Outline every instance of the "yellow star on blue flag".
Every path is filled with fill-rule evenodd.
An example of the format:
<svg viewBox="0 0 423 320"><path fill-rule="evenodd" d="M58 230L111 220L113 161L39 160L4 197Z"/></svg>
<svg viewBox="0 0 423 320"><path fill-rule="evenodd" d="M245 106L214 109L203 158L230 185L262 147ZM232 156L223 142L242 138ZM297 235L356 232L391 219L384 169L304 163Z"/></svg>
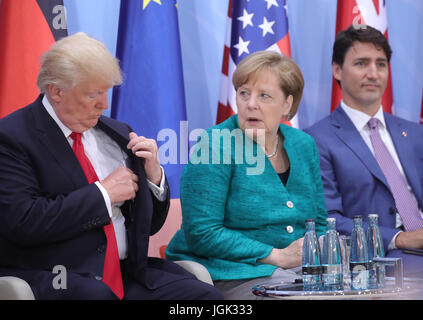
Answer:
<svg viewBox="0 0 423 320"><path fill-rule="evenodd" d="M111 117L128 123L135 132L156 140L160 162L165 171L171 194L172 199L179 199L179 185L182 171L189 158L189 143L188 138L183 129L187 119L185 104L184 85L181 51L178 23L178 14L174 0L125 0L121 2L118 37L116 51L116 55L120 62L122 70L125 76L125 83L121 86L116 86L113 91Z"/></svg>
<svg viewBox="0 0 423 320"><path fill-rule="evenodd" d="M151 1L158 3L160 5L162 5L161 0L143 0L143 8L142 8L143 10L148 6Z"/></svg>

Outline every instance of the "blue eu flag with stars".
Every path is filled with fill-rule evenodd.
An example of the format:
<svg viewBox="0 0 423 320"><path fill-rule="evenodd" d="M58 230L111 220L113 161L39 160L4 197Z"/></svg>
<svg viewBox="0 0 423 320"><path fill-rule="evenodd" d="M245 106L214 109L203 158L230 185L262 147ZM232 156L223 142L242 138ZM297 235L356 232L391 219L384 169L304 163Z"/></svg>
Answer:
<svg viewBox="0 0 423 320"><path fill-rule="evenodd" d="M172 198L179 198L179 182L182 169L188 158L187 146L182 141L186 141L184 126L186 122L186 115L181 53L177 15L177 8L175 0L127 0L121 2L116 56L121 62L121 66L124 76L124 81L122 85L113 89L111 117L128 123L137 134L156 140L159 148L159 157L168 179Z"/></svg>

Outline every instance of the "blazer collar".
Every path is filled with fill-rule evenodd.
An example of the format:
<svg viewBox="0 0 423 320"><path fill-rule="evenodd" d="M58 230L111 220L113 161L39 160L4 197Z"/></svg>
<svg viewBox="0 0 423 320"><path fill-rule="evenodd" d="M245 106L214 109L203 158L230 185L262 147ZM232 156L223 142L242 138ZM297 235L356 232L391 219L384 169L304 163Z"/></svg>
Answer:
<svg viewBox="0 0 423 320"><path fill-rule="evenodd" d="M40 95L37 100L33 103L34 126L37 132L38 138L46 148L50 154L68 175L77 188L87 184L87 179L68 141L63 132L52 117L49 114L42 103L43 95ZM98 122L97 126L108 134L111 138L115 140L121 148L123 150L131 157L132 153L126 147L129 141L128 132L124 132L120 127L115 126L111 120L106 117L101 116Z"/></svg>
<svg viewBox="0 0 423 320"><path fill-rule="evenodd" d="M131 151L127 149L127 145L129 142L129 136L128 134L129 130L127 127L124 131L122 127L115 126L113 122L111 119L105 116L101 116L98 121L96 127L106 132L121 148L123 150L130 156L133 155Z"/></svg>
<svg viewBox="0 0 423 320"><path fill-rule="evenodd" d="M342 108L343 107L338 106L333 112L330 117L332 126L335 128L335 133L353 152L362 162L375 177L383 183L389 188L387 181L375 158L350 119Z"/></svg>
<svg viewBox="0 0 423 320"><path fill-rule="evenodd" d="M75 186L80 187L87 184L87 180L83 171L74 153L62 131L54 120L49 114L43 105L42 102L43 95L40 95L33 105L32 111L34 118L34 126L37 132L37 137L49 152L51 157L56 160L58 164L68 175Z"/></svg>

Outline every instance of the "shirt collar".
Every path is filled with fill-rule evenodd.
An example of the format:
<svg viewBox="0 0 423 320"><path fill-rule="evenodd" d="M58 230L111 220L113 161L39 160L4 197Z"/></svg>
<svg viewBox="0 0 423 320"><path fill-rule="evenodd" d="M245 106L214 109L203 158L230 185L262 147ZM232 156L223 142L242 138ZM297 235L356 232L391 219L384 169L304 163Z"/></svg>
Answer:
<svg viewBox="0 0 423 320"><path fill-rule="evenodd" d="M52 106L48 100L46 95L45 94L42 100L42 103L46 110L49 114L54 120L61 130L65 136L65 137L69 137L69 136L72 132L72 130L71 130L65 126L61 120L58 117Z"/></svg>
<svg viewBox="0 0 423 320"><path fill-rule="evenodd" d="M370 116L363 112L350 107L342 100L341 102L341 106L347 115L351 120L358 131L360 131L364 129L367 130L368 128L367 124L368 122L372 117L370 117ZM380 124L381 124L382 128L386 128L383 110L382 106L380 106L378 110L374 116L373 117L374 118L378 119Z"/></svg>

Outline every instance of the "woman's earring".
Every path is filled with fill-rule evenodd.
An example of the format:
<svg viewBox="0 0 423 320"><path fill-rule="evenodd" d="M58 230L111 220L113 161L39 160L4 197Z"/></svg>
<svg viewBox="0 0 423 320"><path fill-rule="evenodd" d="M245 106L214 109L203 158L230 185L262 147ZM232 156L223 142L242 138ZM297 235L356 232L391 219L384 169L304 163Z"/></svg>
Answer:
<svg viewBox="0 0 423 320"><path fill-rule="evenodd" d="M291 117L291 113L289 111L285 116L285 121L289 121Z"/></svg>

